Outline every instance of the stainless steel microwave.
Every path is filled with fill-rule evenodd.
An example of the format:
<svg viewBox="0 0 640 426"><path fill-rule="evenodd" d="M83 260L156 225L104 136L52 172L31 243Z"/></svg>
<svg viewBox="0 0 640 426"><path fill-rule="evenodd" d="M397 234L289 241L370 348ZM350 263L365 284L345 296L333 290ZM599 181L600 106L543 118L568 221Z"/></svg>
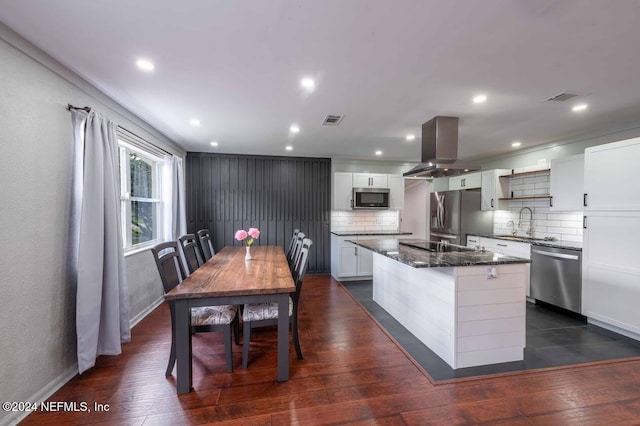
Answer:
<svg viewBox="0 0 640 426"><path fill-rule="evenodd" d="M389 200L390 190L387 188L353 188L352 209L389 209Z"/></svg>

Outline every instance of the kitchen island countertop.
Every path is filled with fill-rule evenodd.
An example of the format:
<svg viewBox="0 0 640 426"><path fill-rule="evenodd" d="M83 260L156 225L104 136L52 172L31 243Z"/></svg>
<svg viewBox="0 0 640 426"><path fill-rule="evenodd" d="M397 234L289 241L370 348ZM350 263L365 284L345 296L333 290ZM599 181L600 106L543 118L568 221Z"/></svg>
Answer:
<svg viewBox="0 0 640 426"><path fill-rule="evenodd" d="M419 245L424 244L427 240L387 238L381 239L358 241L351 241L352 243L412 267L417 268L426 268L472 266L526 263L530 263L530 260L486 251L481 251L453 245L447 246L454 251L427 251L423 249L411 247L405 244L414 244Z"/></svg>
<svg viewBox="0 0 640 426"><path fill-rule="evenodd" d="M500 234L468 234L486 238L499 239L509 241L523 242L529 244L553 248L573 249L572 250L582 251L582 242L577 242L550 240L532 238L506 235Z"/></svg>

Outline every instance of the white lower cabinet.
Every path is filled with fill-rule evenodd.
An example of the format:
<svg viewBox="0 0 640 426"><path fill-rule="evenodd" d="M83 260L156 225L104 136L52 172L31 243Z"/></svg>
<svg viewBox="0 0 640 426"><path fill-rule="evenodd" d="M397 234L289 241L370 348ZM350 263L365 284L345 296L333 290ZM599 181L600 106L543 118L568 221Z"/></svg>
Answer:
<svg viewBox="0 0 640 426"><path fill-rule="evenodd" d="M357 258L355 254L356 247L354 244L345 242L345 243L338 246L336 251L337 251L339 258L336 278L349 277L353 277L357 275L357 271L358 267ZM333 273L333 267L332 270Z"/></svg>
<svg viewBox="0 0 640 426"><path fill-rule="evenodd" d="M477 247L481 246L480 241L480 237L472 235L467 235L467 240L466 245L468 248L472 248L476 249Z"/></svg>
<svg viewBox="0 0 640 426"><path fill-rule="evenodd" d="M364 279L371 278L373 274L373 252L369 250L347 241L353 241L371 239L379 239L384 237L374 235L368 236L361 235L345 236L339 236L331 234L331 275L336 279L342 280L349 279Z"/></svg>
<svg viewBox="0 0 640 426"><path fill-rule="evenodd" d="M640 304L640 264L638 260L640 256L640 211L631 212L588 212L583 236L584 242L582 265L582 314L588 317L590 322L636 339L640 339L640 314L638 308Z"/></svg>

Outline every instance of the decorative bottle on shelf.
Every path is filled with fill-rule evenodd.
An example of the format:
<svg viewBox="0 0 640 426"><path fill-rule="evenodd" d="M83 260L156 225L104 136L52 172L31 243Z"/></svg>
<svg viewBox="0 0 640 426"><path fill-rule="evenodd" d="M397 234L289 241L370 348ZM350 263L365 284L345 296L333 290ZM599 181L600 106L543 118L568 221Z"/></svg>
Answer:
<svg viewBox="0 0 640 426"><path fill-rule="evenodd" d="M245 260L251 260L251 254L250 250L251 248L250 246L246 246L245 249L246 249Z"/></svg>

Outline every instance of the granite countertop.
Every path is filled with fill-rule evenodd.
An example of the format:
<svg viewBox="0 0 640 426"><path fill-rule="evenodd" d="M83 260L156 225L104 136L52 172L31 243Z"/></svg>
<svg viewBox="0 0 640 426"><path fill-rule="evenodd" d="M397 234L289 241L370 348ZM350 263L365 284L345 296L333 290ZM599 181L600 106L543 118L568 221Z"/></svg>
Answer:
<svg viewBox="0 0 640 426"><path fill-rule="evenodd" d="M487 251L478 251L461 246L447 245L455 250L450 252L432 252L421 249L399 244L400 241L410 244L421 244L426 242L426 240L411 239L382 239L358 241L351 241L357 245L363 247L407 265L417 268L450 267L506 264L523 263L531 263L526 259L503 255Z"/></svg>
<svg viewBox="0 0 640 426"><path fill-rule="evenodd" d="M333 231L330 233L339 236L346 236L369 235L379 235L383 236L390 235L388 236L403 235L412 235L411 232L387 231Z"/></svg>
<svg viewBox="0 0 640 426"><path fill-rule="evenodd" d="M499 239L509 241L523 242L535 245L547 247L569 249L580 251L582 251L582 243L578 242L555 241L540 239L533 239L525 237L514 237L502 235L492 234L470 234L476 236L488 238Z"/></svg>

